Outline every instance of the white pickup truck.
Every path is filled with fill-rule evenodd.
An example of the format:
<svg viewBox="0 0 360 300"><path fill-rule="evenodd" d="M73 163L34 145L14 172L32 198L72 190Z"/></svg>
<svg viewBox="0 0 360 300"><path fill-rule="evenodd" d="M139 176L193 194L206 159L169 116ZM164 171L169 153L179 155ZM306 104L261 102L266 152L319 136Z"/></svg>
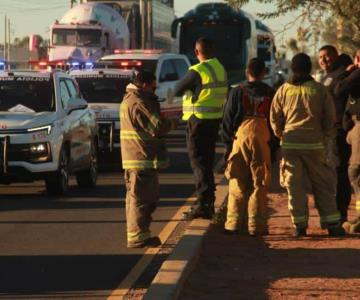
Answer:
<svg viewBox="0 0 360 300"><path fill-rule="evenodd" d="M29 182L40 179L45 180L47 192L54 195L60 195L67 192L69 175L75 173L78 185L84 187L92 187L96 185L97 173L97 129L94 112L88 108L88 104L81 96L76 83L70 76L61 71L46 72L28 71L7 71L0 73L0 183L8 184L14 182Z"/></svg>
<svg viewBox="0 0 360 300"><path fill-rule="evenodd" d="M188 70L190 63L188 59L185 55L172 53L163 53L158 50L144 49L146 50L120 50L115 54L102 57L99 61L99 63L112 68L117 68L125 70L143 70L145 69L154 73L157 79L157 88L155 92L159 98L161 109L161 113L168 118L180 118L182 114L182 97L173 97L173 91L176 85L182 78Z"/></svg>

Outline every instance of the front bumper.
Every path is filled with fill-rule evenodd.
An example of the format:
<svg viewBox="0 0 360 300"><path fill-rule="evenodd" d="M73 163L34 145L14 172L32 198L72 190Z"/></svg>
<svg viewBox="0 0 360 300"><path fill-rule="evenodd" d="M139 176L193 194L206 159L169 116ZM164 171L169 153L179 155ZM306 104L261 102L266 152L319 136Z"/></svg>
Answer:
<svg viewBox="0 0 360 300"><path fill-rule="evenodd" d="M12 142L11 136L2 136L0 139L0 182L21 182L34 180L45 177L49 173L57 170L57 164L53 160L53 155L50 143L48 142L44 142L21 144Z"/></svg>
<svg viewBox="0 0 360 300"><path fill-rule="evenodd" d="M119 120L99 120L98 121L97 120L98 128L99 150L103 152L113 152L114 150L118 150L120 147L120 131L118 123L119 125Z"/></svg>

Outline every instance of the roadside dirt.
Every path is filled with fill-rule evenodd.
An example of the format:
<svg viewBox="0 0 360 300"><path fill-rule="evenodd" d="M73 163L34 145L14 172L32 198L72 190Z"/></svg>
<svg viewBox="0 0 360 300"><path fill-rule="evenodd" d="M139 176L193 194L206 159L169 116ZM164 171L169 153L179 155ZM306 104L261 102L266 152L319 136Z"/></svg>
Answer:
<svg viewBox="0 0 360 300"><path fill-rule="evenodd" d="M180 296L180 300L244 299L360 299L360 242L359 235L354 235L341 238L328 238L326 230L320 230L319 219L312 197L309 195L310 220L308 232L309 236L304 238L293 238L291 222L287 207L287 194L278 187L273 187L270 195L269 208L270 218L269 223L270 235L263 237L251 237L244 235L230 236L224 235L221 226L213 226L205 240L199 260L194 270L187 281ZM351 204L350 219L354 214L354 198ZM273 182L278 182L275 177Z"/></svg>

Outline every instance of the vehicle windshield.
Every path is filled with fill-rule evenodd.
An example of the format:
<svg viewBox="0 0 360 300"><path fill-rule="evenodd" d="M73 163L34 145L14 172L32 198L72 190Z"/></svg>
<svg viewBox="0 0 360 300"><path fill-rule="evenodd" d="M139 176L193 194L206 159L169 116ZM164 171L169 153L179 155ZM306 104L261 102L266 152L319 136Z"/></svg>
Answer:
<svg viewBox="0 0 360 300"><path fill-rule="evenodd" d="M96 47L101 45L101 31L97 29L53 29L53 35L52 39L53 45L74 46L92 47Z"/></svg>
<svg viewBox="0 0 360 300"><path fill-rule="evenodd" d="M198 37L204 37L212 39L216 46L216 57L220 60L227 70L242 69L246 63L244 50L246 41L242 36L242 28L240 23L228 23L230 24L211 22L205 22L196 26L192 23L189 27L186 22L182 24L183 36L182 34L181 52L187 54L192 64L197 63L197 60L194 53L194 49L195 43Z"/></svg>
<svg viewBox="0 0 360 300"><path fill-rule="evenodd" d="M140 59L136 60L132 59L118 59L114 60L100 60L99 65L103 67L113 68L117 69L134 70L139 71L143 70L147 70L153 73L155 73L156 72L157 60L153 59Z"/></svg>
<svg viewBox="0 0 360 300"><path fill-rule="evenodd" d="M257 39L258 39L258 43L257 54L258 58L260 58L264 60L265 62L273 60L272 59L272 49L273 41L268 37L259 35Z"/></svg>
<svg viewBox="0 0 360 300"><path fill-rule="evenodd" d="M79 85L82 94L84 98L90 103L120 103L124 96L126 87L130 82L130 78L114 74L109 75L97 75L95 76L87 75L83 77L75 77L75 78Z"/></svg>
<svg viewBox="0 0 360 300"><path fill-rule="evenodd" d="M7 111L11 112L32 113L51 111L55 111L56 108L53 85L52 79L48 78L24 77L0 77L0 111L3 112Z"/></svg>

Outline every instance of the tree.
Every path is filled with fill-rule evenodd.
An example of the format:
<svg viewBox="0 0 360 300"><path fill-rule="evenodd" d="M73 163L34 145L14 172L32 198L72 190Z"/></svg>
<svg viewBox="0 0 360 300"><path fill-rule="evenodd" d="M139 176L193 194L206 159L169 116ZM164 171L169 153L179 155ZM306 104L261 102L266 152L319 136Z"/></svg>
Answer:
<svg viewBox="0 0 360 300"><path fill-rule="evenodd" d="M255 0L260 3L270 3L275 5L275 10L271 12L258 13L258 16L264 18L275 18L290 12L300 11L300 14L307 17L312 27L318 27L322 25L322 21L328 19L333 19L337 25L342 23L346 23L346 26L334 26L337 30L337 39L336 37L337 44L342 42L341 37L345 36L342 31L346 28L346 30L350 30L351 34L345 34L348 38L348 42L352 43L354 48L360 41L360 5L358 5L358 0ZM236 8L238 8L250 2L250 0L226 0L230 5Z"/></svg>

